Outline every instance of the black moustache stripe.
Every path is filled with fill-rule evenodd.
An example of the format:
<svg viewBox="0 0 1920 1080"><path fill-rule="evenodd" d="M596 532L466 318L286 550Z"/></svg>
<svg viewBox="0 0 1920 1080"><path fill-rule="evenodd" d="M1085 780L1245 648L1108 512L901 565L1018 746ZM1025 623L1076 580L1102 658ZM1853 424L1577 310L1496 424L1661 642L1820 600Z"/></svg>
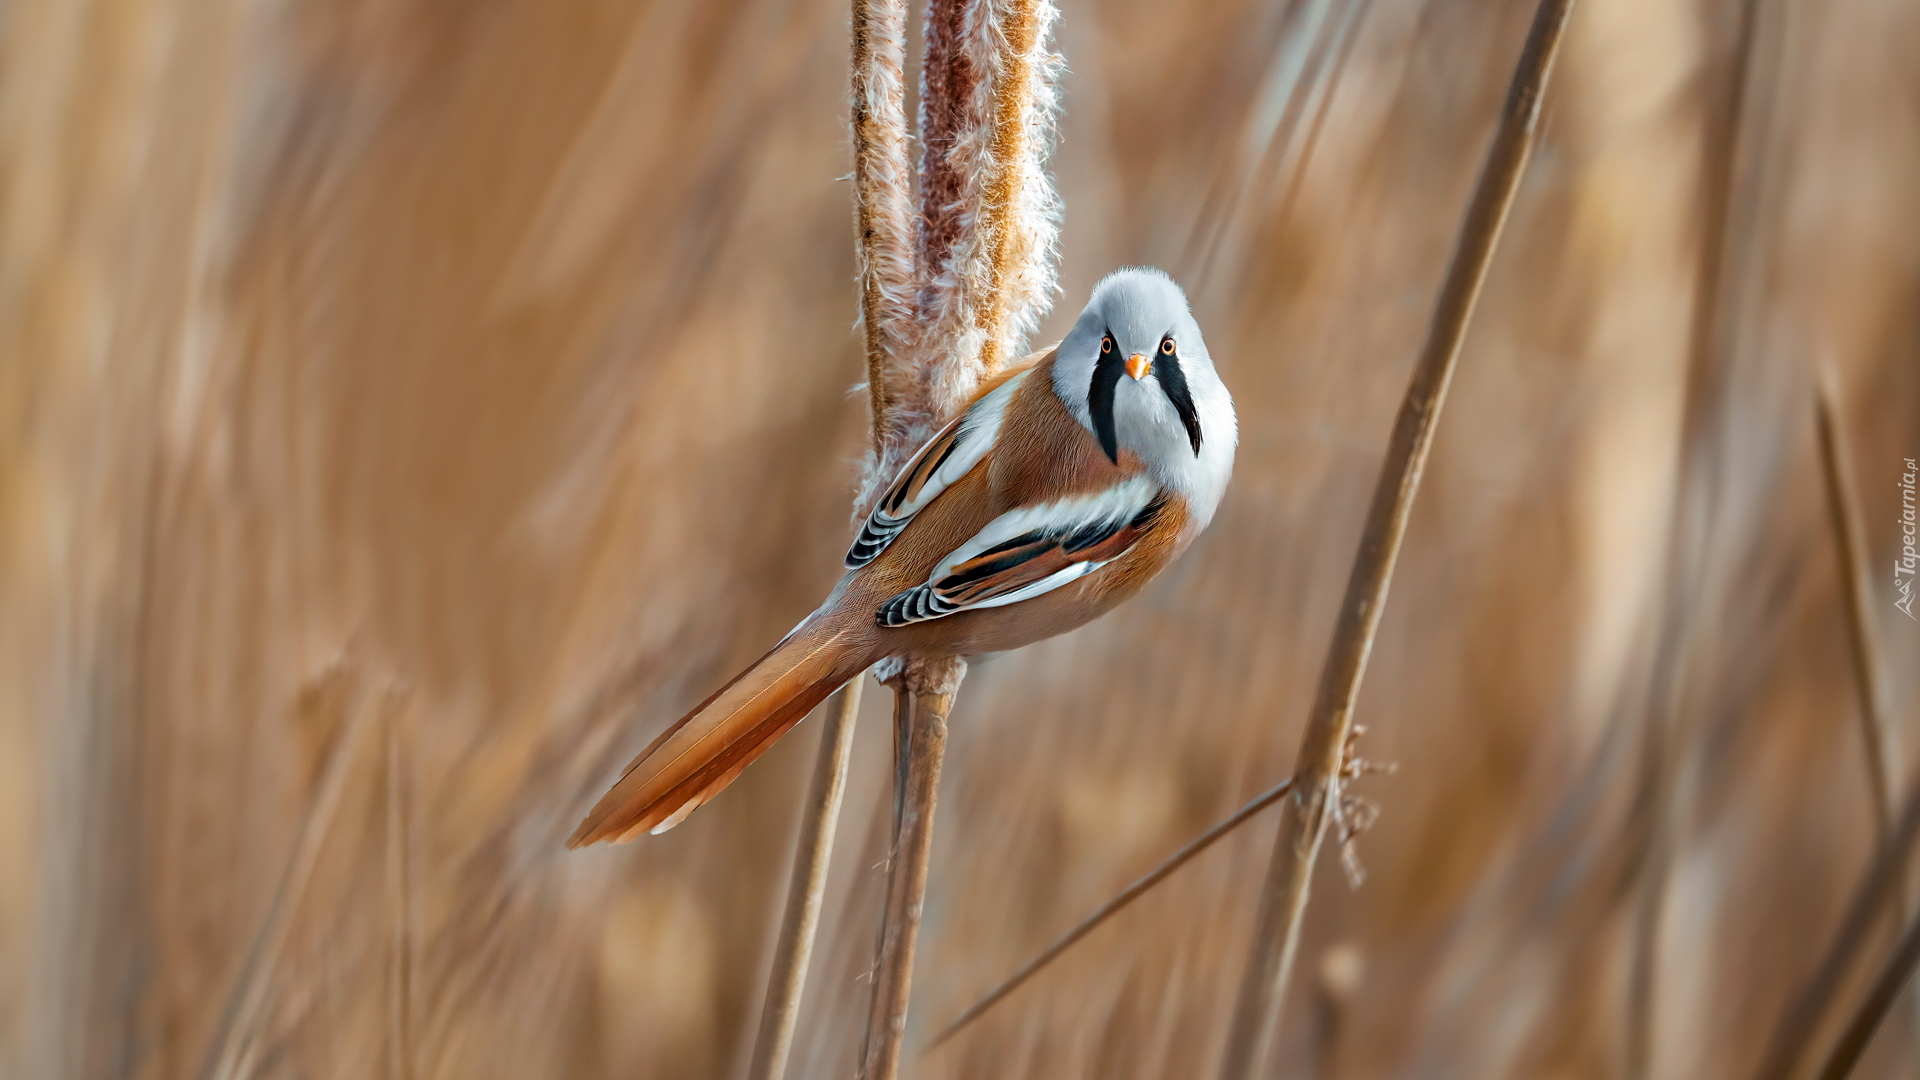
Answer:
<svg viewBox="0 0 1920 1080"><path fill-rule="evenodd" d="M1089 390L1088 403L1089 412L1095 434L1102 448L1113 463L1118 464L1118 445L1114 411L1115 393L1125 370L1117 345L1111 345L1111 335L1103 336L1103 351L1099 354Z"/></svg>
<svg viewBox="0 0 1920 1080"><path fill-rule="evenodd" d="M1202 443L1202 431L1193 400L1177 356L1170 353L1162 353L1156 360L1153 367L1159 382L1187 431L1194 453L1198 456Z"/></svg>

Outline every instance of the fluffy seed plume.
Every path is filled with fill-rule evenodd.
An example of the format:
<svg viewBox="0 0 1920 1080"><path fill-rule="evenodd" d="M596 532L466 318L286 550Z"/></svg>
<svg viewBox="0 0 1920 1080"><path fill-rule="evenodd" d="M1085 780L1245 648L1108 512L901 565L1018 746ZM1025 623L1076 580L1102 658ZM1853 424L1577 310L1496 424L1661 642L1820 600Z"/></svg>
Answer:
<svg viewBox="0 0 1920 1080"><path fill-rule="evenodd" d="M859 0L853 5L853 44L850 115L853 143L860 312L873 417L874 451L856 511L861 513L892 462L889 453L908 434L902 427L901 367L911 362L914 333L915 279L911 177L904 102L905 3L901 0Z"/></svg>
<svg viewBox="0 0 1920 1080"><path fill-rule="evenodd" d="M1058 198L1042 166L1052 140L1058 58L1046 51L1057 10L1051 0L975 0L932 4L929 12L922 86L920 216L916 247L921 282L916 307L921 356L902 375L913 400L901 400L903 428L920 438L968 398L980 381L1019 354L1024 340L1050 306L1055 286L1053 259L1059 213Z"/></svg>

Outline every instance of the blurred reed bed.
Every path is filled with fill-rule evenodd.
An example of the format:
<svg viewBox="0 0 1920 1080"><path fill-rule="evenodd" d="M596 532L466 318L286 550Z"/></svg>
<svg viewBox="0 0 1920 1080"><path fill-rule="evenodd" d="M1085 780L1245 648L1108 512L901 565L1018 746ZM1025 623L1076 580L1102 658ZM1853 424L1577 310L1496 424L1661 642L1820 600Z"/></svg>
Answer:
<svg viewBox="0 0 1920 1080"><path fill-rule="evenodd" d="M23 0L0 47L0 1076L734 1077L745 1070L814 739L812 721L686 826L639 845L566 854L559 843L599 782L683 708L792 624L833 578L868 429L845 174L846 10L770 3L176 4ZM1323 858L1272 1076L1752 1076L1778 1021L1830 948L1883 827L1864 765L1852 631L1815 424L1817 372L1830 365L1856 489L1897 805L1911 789L1920 631L1891 605L1902 458L1920 455L1919 10L1894 0L1619 1L1576 8L1535 154L1468 338L1358 709L1367 755L1400 769L1357 785L1384 813L1358 844L1369 878L1354 892ZM1159 858L1289 773L1374 473L1533 3L1185 4L1063 4L1061 305L1033 338L1050 342L1105 270L1147 261L1187 279L1243 418L1238 474L1213 530L1146 595L1081 633L977 664L952 719L909 1043L923 1038ZM1241 975L1271 818L1212 849L909 1072L917 1076L1210 1076ZM869 695L791 1076L849 1075L865 1010L890 784L884 695ZM1888 953L1901 919L1880 913L1813 1027L1824 1049ZM1859 1074L1910 1073L1915 1029L1896 1008Z"/></svg>

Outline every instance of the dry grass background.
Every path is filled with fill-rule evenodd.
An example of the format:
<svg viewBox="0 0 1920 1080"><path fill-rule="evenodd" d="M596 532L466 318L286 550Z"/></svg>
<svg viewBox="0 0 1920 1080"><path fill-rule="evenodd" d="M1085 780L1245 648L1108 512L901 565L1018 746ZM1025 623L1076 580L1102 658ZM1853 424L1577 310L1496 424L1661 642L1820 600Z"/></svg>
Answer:
<svg viewBox="0 0 1920 1080"><path fill-rule="evenodd" d="M764 0L612 2L16 0L0 42L0 1077L726 1077L744 1070L816 726L805 724L729 793L665 838L569 855L560 840L620 761L798 618L834 578L865 424L845 172L845 10ZM1467 345L1360 707L1368 754L1401 768L1362 787L1385 811L1360 847L1370 878L1351 893L1325 860L1274 1075L1604 1077L1623 1074L1641 873L1664 849L1649 1075L1750 1076L1784 1004L1818 959L1874 843L1842 603L1813 433L1814 366L1841 373L1903 779L1915 773L1920 630L1891 608L1900 462L1920 449L1920 10L1903 0L1764 0L1760 85L1736 150L1733 231L1718 305L1697 298L1738 4L1587 0L1576 10L1535 157ZM1246 120L1278 57L1278 5L1067 1L1061 26L1064 299L1039 338L1050 341L1114 264L1155 262L1186 278L1243 418L1238 475L1213 530L1146 595L1089 630L977 665L954 715L912 1023L928 1033L1136 873L1288 771L1382 445L1531 6L1519 0L1372 0L1302 182L1259 169L1205 273L1188 242L1216 178L1247 167ZM912 1065L920 1077L1208 1076L1238 982L1271 816L1198 861L956 1041ZM888 778L885 695L871 694L793 1075L849 1075L865 1001ZM1911 1075L1920 1051L1902 1011L1866 1059L1872 1075Z"/></svg>

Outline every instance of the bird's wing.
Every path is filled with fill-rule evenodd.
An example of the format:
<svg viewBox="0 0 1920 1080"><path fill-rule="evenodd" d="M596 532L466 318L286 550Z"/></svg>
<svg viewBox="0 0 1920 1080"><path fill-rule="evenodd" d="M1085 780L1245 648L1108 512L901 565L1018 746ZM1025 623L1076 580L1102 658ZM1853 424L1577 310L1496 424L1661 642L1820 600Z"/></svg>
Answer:
<svg viewBox="0 0 1920 1080"><path fill-rule="evenodd" d="M1021 371L982 396L924 445L900 472L879 501L846 555L845 566L854 570L876 559L921 509L980 462L996 441L1008 403L1029 372Z"/></svg>
<svg viewBox="0 0 1920 1080"><path fill-rule="evenodd" d="M1016 509L997 517L939 563L924 583L893 596L878 608L876 622L891 627L933 619L967 610L1008 605L1052 591L1100 568L1130 548L1154 523L1165 501L1158 485L1145 475L1137 475L1098 492Z"/></svg>

